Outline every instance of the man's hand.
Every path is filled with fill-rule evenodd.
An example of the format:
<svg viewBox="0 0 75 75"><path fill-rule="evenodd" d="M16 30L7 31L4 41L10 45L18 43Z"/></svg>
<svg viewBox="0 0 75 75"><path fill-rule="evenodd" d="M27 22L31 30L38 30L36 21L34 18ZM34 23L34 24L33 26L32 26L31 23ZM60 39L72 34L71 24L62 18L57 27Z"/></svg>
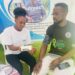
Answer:
<svg viewBox="0 0 75 75"><path fill-rule="evenodd" d="M60 64L62 57L59 57L57 58L50 63L50 69L53 70Z"/></svg>
<svg viewBox="0 0 75 75"><path fill-rule="evenodd" d="M42 61L39 61L35 66L33 72L33 73L37 75L38 74L40 70L42 65Z"/></svg>

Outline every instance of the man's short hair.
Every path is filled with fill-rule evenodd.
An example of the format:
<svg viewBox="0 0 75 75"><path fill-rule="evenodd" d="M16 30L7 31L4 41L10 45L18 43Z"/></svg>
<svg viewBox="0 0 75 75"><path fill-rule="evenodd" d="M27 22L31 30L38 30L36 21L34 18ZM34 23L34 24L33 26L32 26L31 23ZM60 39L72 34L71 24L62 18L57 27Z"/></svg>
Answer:
<svg viewBox="0 0 75 75"><path fill-rule="evenodd" d="M18 8L15 8L13 12L15 16L15 18L19 17L20 16L26 16L27 14L26 10L20 7L16 7Z"/></svg>
<svg viewBox="0 0 75 75"><path fill-rule="evenodd" d="M63 8L67 13L68 11L68 5L65 3L56 3L55 6L56 8L58 6Z"/></svg>

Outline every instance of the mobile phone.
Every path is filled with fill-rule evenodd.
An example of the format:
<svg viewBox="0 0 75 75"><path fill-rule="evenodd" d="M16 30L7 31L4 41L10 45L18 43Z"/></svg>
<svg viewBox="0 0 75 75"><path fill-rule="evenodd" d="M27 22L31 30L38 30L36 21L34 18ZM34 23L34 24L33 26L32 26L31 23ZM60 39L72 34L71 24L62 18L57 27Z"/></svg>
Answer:
<svg viewBox="0 0 75 75"><path fill-rule="evenodd" d="M62 63L58 65L58 67L60 70L70 67L70 64L67 62L63 63Z"/></svg>

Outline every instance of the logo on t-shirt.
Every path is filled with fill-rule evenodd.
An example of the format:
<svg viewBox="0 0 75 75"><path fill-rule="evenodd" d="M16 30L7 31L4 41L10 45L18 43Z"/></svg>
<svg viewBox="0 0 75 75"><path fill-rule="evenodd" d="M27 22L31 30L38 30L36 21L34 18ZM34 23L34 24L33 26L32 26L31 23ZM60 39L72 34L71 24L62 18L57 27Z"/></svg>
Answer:
<svg viewBox="0 0 75 75"><path fill-rule="evenodd" d="M62 49L66 46L65 45L63 40L59 40L53 39L53 42L52 40L54 48L61 49Z"/></svg>
<svg viewBox="0 0 75 75"><path fill-rule="evenodd" d="M66 32L65 34L66 38L70 38L71 37L71 33L70 32Z"/></svg>
<svg viewBox="0 0 75 75"><path fill-rule="evenodd" d="M66 46L65 45L63 40L57 40L56 44L56 48L61 49L62 49Z"/></svg>

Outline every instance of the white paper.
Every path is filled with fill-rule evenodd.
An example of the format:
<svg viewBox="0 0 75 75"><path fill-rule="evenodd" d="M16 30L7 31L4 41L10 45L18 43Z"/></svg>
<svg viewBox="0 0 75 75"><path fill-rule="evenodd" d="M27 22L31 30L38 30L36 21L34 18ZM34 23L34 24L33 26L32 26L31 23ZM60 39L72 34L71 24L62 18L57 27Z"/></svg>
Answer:
<svg viewBox="0 0 75 75"><path fill-rule="evenodd" d="M30 45L26 45L28 46L21 46L21 51L27 51L32 50L32 46Z"/></svg>

